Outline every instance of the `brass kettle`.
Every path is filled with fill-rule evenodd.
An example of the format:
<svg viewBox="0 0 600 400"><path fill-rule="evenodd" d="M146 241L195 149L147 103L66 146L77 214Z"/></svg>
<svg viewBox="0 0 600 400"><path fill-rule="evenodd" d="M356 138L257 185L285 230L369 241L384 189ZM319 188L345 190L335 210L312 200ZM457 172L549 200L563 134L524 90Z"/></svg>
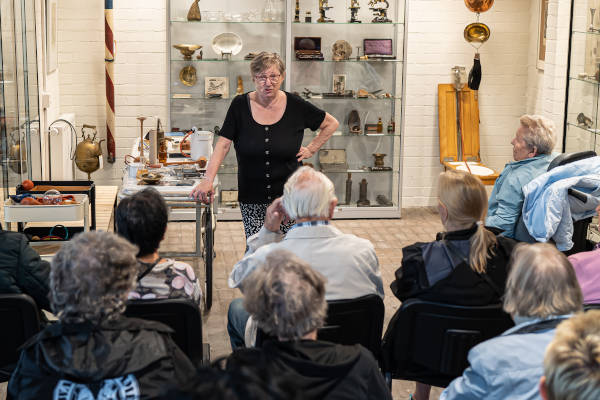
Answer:
<svg viewBox="0 0 600 400"><path fill-rule="evenodd" d="M84 124L82 128L82 141L76 145L74 161L78 169L88 174L88 180L91 180L90 174L101 168L101 159L102 155L101 142L105 140L96 141L97 132L96 130L96 126ZM93 131L93 135L85 136L85 129L90 129Z"/></svg>

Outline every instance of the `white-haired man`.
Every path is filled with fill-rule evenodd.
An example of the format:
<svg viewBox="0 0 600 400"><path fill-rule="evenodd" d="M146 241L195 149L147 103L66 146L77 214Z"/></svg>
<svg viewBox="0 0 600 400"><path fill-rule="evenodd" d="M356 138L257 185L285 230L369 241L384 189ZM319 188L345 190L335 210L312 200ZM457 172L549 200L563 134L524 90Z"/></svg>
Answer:
<svg viewBox="0 0 600 400"><path fill-rule="evenodd" d="M247 242L248 249L243 259L236 263L229 277L229 287L243 289L243 281L256 268L264 264L267 254L276 249L289 250L327 278L326 291L326 300L350 299L372 294L384 297L383 285L377 257L371 242L351 234L345 234L329 224L337 202L333 183L323 174L309 167L301 167L289 178L284 187L283 196L275 200L267 210L264 225L258 233L250 237ZM228 316L228 330L233 348L243 347L245 328L249 315L242 306L242 299L234 299L230 305ZM296 223L285 236L279 230L282 221L287 218L294 219Z"/></svg>
<svg viewBox="0 0 600 400"><path fill-rule="evenodd" d="M556 154L551 154L555 143L555 125L550 119L537 115L522 115L520 119L520 125L512 141L514 162L508 163L496 181L489 199L487 216L485 222L486 226L502 229L504 236L520 240L524 240L515 230L522 211L524 199L523 186L541 174L545 173L550 163Z"/></svg>

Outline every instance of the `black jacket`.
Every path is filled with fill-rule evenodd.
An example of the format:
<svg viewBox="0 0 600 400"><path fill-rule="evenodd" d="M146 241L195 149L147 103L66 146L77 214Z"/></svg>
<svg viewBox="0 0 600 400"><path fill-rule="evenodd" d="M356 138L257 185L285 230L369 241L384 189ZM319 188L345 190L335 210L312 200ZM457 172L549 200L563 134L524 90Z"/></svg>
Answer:
<svg viewBox="0 0 600 400"><path fill-rule="evenodd" d="M263 350L268 358L282 375L287 375L299 388L303 394L302 398L307 400L316 399L340 400L345 399L371 399L383 400L392 398L376 362L370 351L359 345L348 346L330 343L323 341L301 340L288 342L268 341L263 344Z"/></svg>
<svg viewBox="0 0 600 400"><path fill-rule="evenodd" d="M504 290L508 273L508 267L511 253L516 243L513 239L497 236L497 244L493 249L494 255L487 260L486 273L481 275L472 270L467 263L457 257L452 257L445 240L468 260L469 239L476 231L476 226L465 230L450 232L445 235L438 234L435 242L427 243L417 243L403 248L403 254L402 265L395 273L396 278L390 286L394 295L402 301L411 298L465 306L473 306L495 304L500 303Z"/></svg>
<svg viewBox="0 0 600 400"><path fill-rule="evenodd" d="M0 230L0 293L24 293L32 297L40 309L50 310L48 295L49 289L49 277L50 267L49 263L41 259L38 253L28 245L28 241L25 235L19 233L2 230Z"/></svg>
<svg viewBox="0 0 600 400"><path fill-rule="evenodd" d="M12 399L73 399L77 398L146 399L157 398L169 384L181 385L194 376L195 370L190 361L170 338L171 329L157 322L122 317L118 320L95 326L90 323L74 324L55 323L49 326L25 344L16 369L9 382L8 392ZM128 396L119 396L119 389ZM102 390L104 395L97 395Z"/></svg>

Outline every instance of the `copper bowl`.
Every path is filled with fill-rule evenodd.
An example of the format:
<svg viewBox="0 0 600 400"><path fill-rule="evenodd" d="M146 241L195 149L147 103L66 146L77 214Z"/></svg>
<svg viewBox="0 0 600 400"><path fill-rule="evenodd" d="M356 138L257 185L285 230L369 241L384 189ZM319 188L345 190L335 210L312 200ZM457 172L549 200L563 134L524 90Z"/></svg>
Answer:
<svg viewBox="0 0 600 400"><path fill-rule="evenodd" d="M180 51L182 55L183 55L185 60L191 60L192 56L196 50L197 50L203 47L201 45L189 44L177 44L172 46L174 47L174 48Z"/></svg>
<svg viewBox="0 0 600 400"><path fill-rule="evenodd" d="M479 13L487 11L491 8L494 3L494 0L464 0L465 4L470 11L477 13Z"/></svg>

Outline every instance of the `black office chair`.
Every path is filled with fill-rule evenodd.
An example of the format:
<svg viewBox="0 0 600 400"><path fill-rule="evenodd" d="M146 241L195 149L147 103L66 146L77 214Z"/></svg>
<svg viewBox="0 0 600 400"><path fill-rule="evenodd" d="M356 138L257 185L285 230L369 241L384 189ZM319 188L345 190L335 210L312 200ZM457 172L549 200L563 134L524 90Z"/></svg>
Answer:
<svg viewBox="0 0 600 400"><path fill-rule="evenodd" d="M29 296L25 294L0 294L0 320L5 323L4 328L0 329L0 382L8 381L17 363L20 354L19 347L22 345L30 338L41 330L40 316L38 308L34 300Z"/></svg>
<svg viewBox="0 0 600 400"><path fill-rule="evenodd" d="M375 358L379 359L380 355L384 313L384 303L379 295L368 295L353 299L328 301L328 312L325 326L317 331L317 339L345 345L361 344L372 352ZM256 342L256 346L260 347L264 341L269 338L262 330L258 329Z"/></svg>
<svg viewBox="0 0 600 400"><path fill-rule="evenodd" d="M198 305L188 299L157 299L155 300L131 300L127 302L127 307L125 313L126 317L132 317L161 322L174 330L172 337L175 342L196 366L207 364L210 359L209 344L204 345L202 341L202 324L201 313Z"/></svg>
<svg viewBox="0 0 600 400"><path fill-rule="evenodd" d="M401 307L391 319L383 340L382 351L382 369L391 388L391 379L413 380L439 387L445 387L455 378L461 375L468 365L467 356L470 349L477 344L500 334L514 325L511 317L502 310L501 305L470 307L445 304L414 299L409 299L403 303Z"/></svg>
<svg viewBox="0 0 600 400"><path fill-rule="evenodd" d="M567 255L575 254L579 252L592 250L593 246L587 239L588 227L592 220L592 216L588 218L573 222L573 233L572 240L574 244L570 250L563 252ZM551 161L547 169L549 171L556 167L561 166L588 158L594 157L597 155L595 151L584 151L573 153L564 153L560 154ZM522 215L521 215L515 228L515 240L531 243L536 243L536 241L529 233L525 225ZM575 189L570 188L567 193L585 203L588 195Z"/></svg>
<svg viewBox="0 0 600 400"><path fill-rule="evenodd" d="M600 310L600 304L596 303L590 303L586 304L583 304L583 307L584 311L595 310Z"/></svg>

